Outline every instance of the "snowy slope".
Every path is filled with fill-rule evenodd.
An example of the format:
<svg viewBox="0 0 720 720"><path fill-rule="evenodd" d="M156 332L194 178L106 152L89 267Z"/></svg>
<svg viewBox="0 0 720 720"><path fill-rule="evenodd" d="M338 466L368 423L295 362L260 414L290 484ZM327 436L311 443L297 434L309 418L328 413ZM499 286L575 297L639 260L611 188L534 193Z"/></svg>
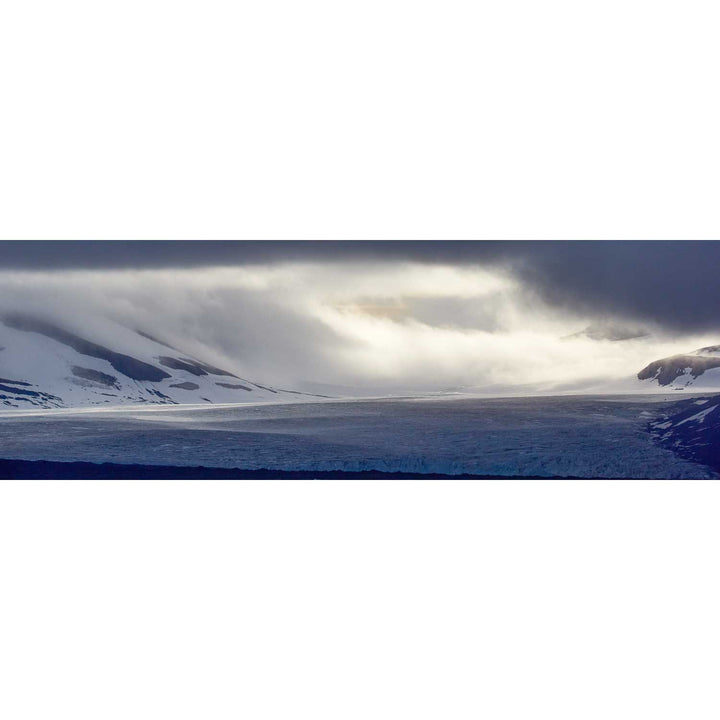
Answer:
<svg viewBox="0 0 720 720"><path fill-rule="evenodd" d="M215 367L161 342L147 334L107 321L98 332L106 341L97 343L98 330L94 327L91 339L76 330L35 316L7 314L0 317L0 409L58 408L147 403L171 404L202 403L240 403L270 401L310 400L314 396L273 388L246 380L229 371Z"/></svg>
<svg viewBox="0 0 720 720"><path fill-rule="evenodd" d="M645 385L653 387L661 387L667 390L679 390L688 389L694 391L720 391L720 344L699 349L687 354L681 354L665 358L652 362L638 373L637 377Z"/></svg>
<svg viewBox="0 0 720 720"><path fill-rule="evenodd" d="M709 397L684 401L676 404L672 413L649 423L649 429L659 446L672 450L681 457L708 465L720 472L720 394Z"/></svg>

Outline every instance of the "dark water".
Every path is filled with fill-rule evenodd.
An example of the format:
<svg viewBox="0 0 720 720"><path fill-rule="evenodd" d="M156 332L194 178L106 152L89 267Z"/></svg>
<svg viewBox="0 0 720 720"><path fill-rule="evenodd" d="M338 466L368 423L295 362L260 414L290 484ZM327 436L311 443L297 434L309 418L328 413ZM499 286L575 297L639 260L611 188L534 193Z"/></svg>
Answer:
<svg viewBox="0 0 720 720"><path fill-rule="evenodd" d="M715 476L707 466L680 458L670 449L660 447L646 430L649 421L662 417L673 404L656 396L585 397L475 399L417 398L277 405L187 408L165 407L2 417L0 421L0 457L14 459L279 470L284 471L367 471L488 475L495 476L568 476L614 478L703 478Z"/></svg>

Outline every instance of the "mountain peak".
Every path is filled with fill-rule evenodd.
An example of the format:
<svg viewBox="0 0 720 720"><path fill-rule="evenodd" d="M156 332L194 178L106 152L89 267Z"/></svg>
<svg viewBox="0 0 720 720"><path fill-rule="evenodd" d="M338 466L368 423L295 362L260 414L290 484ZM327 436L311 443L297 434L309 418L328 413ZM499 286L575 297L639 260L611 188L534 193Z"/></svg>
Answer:
<svg viewBox="0 0 720 720"><path fill-rule="evenodd" d="M672 389L683 389L688 386L712 388L720 389L720 345L712 345L684 354L679 354L654 361L641 370L637 375L639 380L657 381L658 385ZM697 380L702 376L702 381Z"/></svg>
<svg viewBox="0 0 720 720"><path fill-rule="evenodd" d="M583 338L594 340L620 341L646 337L650 334L642 328L630 327L609 321L599 321L589 325L582 330L566 336L561 339L565 340Z"/></svg>

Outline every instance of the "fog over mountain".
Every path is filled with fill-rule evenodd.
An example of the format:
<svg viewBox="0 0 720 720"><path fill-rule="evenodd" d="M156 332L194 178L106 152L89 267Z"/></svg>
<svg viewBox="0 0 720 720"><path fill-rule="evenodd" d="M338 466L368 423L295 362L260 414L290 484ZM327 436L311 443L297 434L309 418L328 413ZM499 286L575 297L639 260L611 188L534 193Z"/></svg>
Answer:
<svg viewBox="0 0 720 720"><path fill-rule="evenodd" d="M44 319L102 346L112 348L116 324L148 334L206 362L255 381L297 389L336 386L394 391L511 386L543 390L558 388L592 388L629 378L653 361L720 343L720 286L714 277L720 264L720 243L672 242L543 243L431 242L298 242L138 242L0 243L0 314L21 313Z"/></svg>

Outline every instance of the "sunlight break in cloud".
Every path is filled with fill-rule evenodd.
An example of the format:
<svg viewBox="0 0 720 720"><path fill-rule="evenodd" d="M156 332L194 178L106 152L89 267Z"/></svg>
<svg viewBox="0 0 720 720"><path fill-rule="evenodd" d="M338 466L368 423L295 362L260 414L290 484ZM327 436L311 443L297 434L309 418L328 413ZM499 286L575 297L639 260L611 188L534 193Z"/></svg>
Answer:
<svg viewBox="0 0 720 720"><path fill-rule="evenodd" d="M594 340L584 336L568 337L606 316L547 303L521 276L506 267L405 261L377 262L362 260L347 262L299 262L176 269L115 270L7 271L0 274L0 303L3 309L41 313L108 344L113 338L99 318L110 317L132 329L149 332L257 378L285 385L306 382L428 389L506 385L546 387L598 382L631 376L653 359L718 341L717 336L706 333L669 332L646 322L647 336L623 341Z"/></svg>

